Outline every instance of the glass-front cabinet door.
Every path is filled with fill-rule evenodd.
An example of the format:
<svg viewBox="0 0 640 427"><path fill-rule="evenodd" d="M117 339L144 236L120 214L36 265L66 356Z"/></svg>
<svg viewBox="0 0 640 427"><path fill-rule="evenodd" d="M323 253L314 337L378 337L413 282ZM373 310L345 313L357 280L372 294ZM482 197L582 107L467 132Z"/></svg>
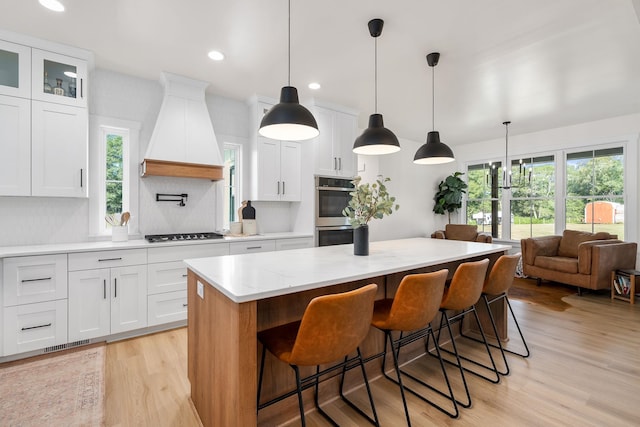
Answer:
<svg viewBox="0 0 640 427"><path fill-rule="evenodd" d="M87 107L87 64L85 60L71 57L37 49L32 49L32 98L39 100L74 106Z"/></svg>
<svg viewBox="0 0 640 427"><path fill-rule="evenodd" d="M0 94L25 98L30 98L31 94L31 89L30 85L31 79L31 48L26 46L21 45L0 40Z"/></svg>

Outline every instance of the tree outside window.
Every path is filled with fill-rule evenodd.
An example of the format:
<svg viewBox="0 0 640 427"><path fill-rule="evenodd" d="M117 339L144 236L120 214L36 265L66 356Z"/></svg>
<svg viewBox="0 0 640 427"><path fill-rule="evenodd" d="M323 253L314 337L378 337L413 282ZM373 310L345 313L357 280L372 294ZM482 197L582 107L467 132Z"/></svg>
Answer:
<svg viewBox="0 0 640 427"><path fill-rule="evenodd" d="M624 160L622 147L569 153L566 158L566 228L592 232L605 231L623 238L624 234Z"/></svg>
<svg viewBox="0 0 640 427"><path fill-rule="evenodd" d="M502 190L498 184L498 172L501 167L501 162L492 162L472 165L468 166L467 171L468 186L467 190L466 219L467 224L472 224L477 225L479 231L490 233L494 238L498 238L502 236L501 216L501 196Z"/></svg>
<svg viewBox="0 0 640 427"><path fill-rule="evenodd" d="M123 139L122 135L114 134L106 134L106 162L105 166L106 174L105 184L106 204L106 210L105 215L110 214L118 214L123 212Z"/></svg>

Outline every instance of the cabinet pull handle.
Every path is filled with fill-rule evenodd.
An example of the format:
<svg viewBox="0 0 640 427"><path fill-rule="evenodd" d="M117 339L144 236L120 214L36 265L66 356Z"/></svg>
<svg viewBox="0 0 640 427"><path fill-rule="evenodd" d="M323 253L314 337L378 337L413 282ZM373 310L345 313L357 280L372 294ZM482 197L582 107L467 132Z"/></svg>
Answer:
<svg viewBox="0 0 640 427"><path fill-rule="evenodd" d="M277 194L280 195L280 181L277 181Z"/></svg>
<svg viewBox="0 0 640 427"><path fill-rule="evenodd" d="M35 329L46 327L48 327L52 325L52 323L47 323L49 324L37 325L39 326L25 327L21 328L22 331L30 330Z"/></svg>
<svg viewBox="0 0 640 427"><path fill-rule="evenodd" d="M261 246L251 246L246 248L247 250L260 249L263 247Z"/></svg>
<svg viewBox="0 0 640 427"><path fill-rule="evenodd" d="M114 278L114 298L117 298L117 278Z"/></svg>
<svg viewBox="0 0 640 427"><path fill-rule="evenodd" d="M340 170L342 170L342 165L341 158L338 158L339 165L338 170L342 171Z"/></svg>
<svg viewBox="0 0 640 427"><path fill-rule="evenodd" d="M99 259L98 258L98 262L113 261L123 260L122 259L122 257L118 257L116 258Z"/></svg>
<svg viewBox="0 0 640 427"><path fill-rule="evenodd" d="M335 157L333 158L334 162L334 170L337 170L337 158Z"/></svg>
<svg viewBox="0 0 640 427"><path fill-rule="evenodd" d="M81 167L80 172L80 187L83 188L83 170Z"/></svg>
<svg viewBox="0 0 640 427"><path fill-rule="evenodd" d="M84 98L83 91L83 79L80 79L80 97L83 98Z"/></svg>
<svg viewBox="0 0 640 427"><path fill-rule="evenodd" d="M103 279L103 299L106 299L106 279Z"/></svg>
<svg viewBox="0 0 640 427"><path fill-rule="evenodd" d="M182 277L187 277L188 275L187 274L183 274Z"/></svg>
<svg viewBox="0 0 640 427"><path fill-rule="evenodd" d="M20 281L23 283L30 282L41 281L50 280L53 278L51 277L46 277L42 278L30 279L24 279Z"/></svg>
<svg viewBox="0 0 640 427"><path fill-rule="evenodd" d="M183 307L187 307L188 305L189 304L185 303L184 302Z"/></svg>
<svg viewBox="0 0 640 427"><path fill-rule="evenodd" d="M285 181L283 181L282 184L282 193L284 196L285 192Z"/></svg>

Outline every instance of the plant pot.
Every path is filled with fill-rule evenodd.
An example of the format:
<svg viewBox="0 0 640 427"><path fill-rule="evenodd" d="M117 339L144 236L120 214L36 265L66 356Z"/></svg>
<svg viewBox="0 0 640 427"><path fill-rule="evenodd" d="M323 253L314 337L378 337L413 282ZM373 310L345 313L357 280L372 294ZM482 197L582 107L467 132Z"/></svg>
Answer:
<svg viewBox="0 0 640 427"><path fill-rule="evenodd" d="M368 225L362 225L353 229L354 251L354 255L361 256L365 256L369 255L369 238Z"/></svg>

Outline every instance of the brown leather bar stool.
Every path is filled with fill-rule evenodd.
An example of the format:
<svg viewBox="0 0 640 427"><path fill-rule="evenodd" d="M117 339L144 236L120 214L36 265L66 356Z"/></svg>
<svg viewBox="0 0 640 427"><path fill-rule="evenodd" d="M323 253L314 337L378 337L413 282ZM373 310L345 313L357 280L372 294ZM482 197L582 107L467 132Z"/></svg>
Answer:
<svg viewBox="0 0 640 427"><path fill-rule="evenodd" d="M445 291L440 307L441 319L435 344L443 351L455 356L456 362L444 360L455 365L459 368L460 375L464 385L466 396L466 403L456 399L458 404L464 407L471 407L471 398L467 382L464 373L466 371L481 377L493 383L498 383L500 379L497 369L475 307L481 295L489 262L488 258L480 261L462 263L457 268L449 286ZM452 331L452 324L460 321L460 328L465 315L473 313L476 322L492 366L491 370L495 375L495 379L490 378L476 372L463 367L461 359L466 359L459 354L455 337ZM441 332L444 327L447 328L451 341L453 352L443 348L440 342ZM452 316L449 316L448 309L458 312Z"/></svg>
<svg viewBox="0 0 640 427"><path fill-rule="evenodd" d="M319 407L318 399L319 377L342 368L340 387L340 395L346 403L377 427L379 423L359 346L368 334L372 317L374 301L377 291L377 284L371 284L355 290L343 293L320 296L313 299L306 308L301 320L259 332L258 339L262 342L263 347L258 388L258 410L297 393L302 426L306 425L305 421L302 391L311 387L315 388L314 402L320 414L334 425L338 425ZM296 389L283 395L261 404L260 400L265 358L267 350L279 359L292 367L296 377ZM346 371L360 365L373 415L373 419L345 397L343 393L344 378ZM301 378L298 366L316 366L316 374ZM344 357L342 362L322 370L319 365L329 364ZM357 350L357 356L349 358L349 354Z"/></svg>
<svg viewBox="0 0 640 427"><path fill-rule="evenodd" d="M442 358L440 357L440 364L448 389L448 395L419 379L403 371L399 367L398 358L401 347L415 341L431 336L435 341L435 337L430 324L438 312L442 298L448 273L447 268L431 273L406 275L402 280L393 299L379 300L375 302L372 325L385 333L385 348L383 352L382 373L388 379L399 385L405 413L407 425L411 425L410 417L405 396L405 389L441 411L454 418L459 414L455 400ZM453 410L449 411L435 403L403 384L401 373L407 376L443 396L447 397L452 401ZM388 376L384 369L386 359L387 341L391 350L397 380ZM401 331L400 337L394 341L392 337L392 331ZM439 348L436 346L436 353L440 356Z"/></svg>
<svg viewBox="0 0 640 427"><path fill-rule="evenodd" d="M493 330L497 341L497 345L489 343L490 346L500 349L505 367L505 371L498 371L502 375L508 375L510 371L505 352L518 355L525 358L530 356L529 349L511 305L507 294L513 283L518 263L521 257L521 252L514 255L503 255L495 263L484 284L482 294L482 298L489 314ZM506 302L517 329L524 347L524 352L520 353L510 350L504 348L500 339L494 317L490 309L490 304L504 299ZM478 341L481 341L476 338L463 335L468 338Z"/></svg>

